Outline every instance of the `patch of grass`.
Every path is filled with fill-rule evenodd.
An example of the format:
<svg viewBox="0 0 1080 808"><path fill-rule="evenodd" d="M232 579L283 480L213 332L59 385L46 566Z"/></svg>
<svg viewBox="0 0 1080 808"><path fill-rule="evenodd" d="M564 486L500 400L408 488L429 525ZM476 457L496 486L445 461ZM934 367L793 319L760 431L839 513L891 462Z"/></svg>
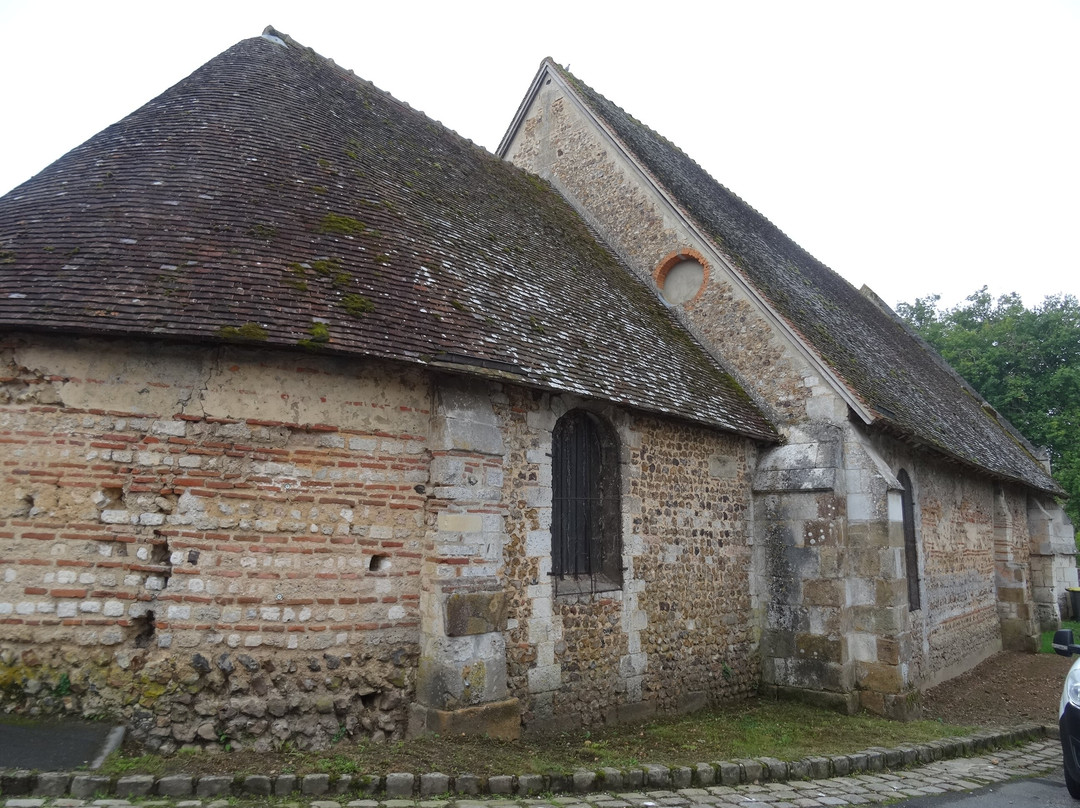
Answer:
<svg viewBox="0 0 1080 808"><path fill-rule="evenodd" d="M598 765L625 766L658 761L670 765L690 765L700 761L767 756L793 760L812 755L827 755L855 751L871 746L891 746L905 742L920 743L957 733L961 729L930 721L901 723L866 714L849 716L799 703L757 701L740 707L733 707L643 724L629 732L605 729L595 734L589 748L594 751Z"/></svg>
<svg viewBox="0 0 1080 808"><path fill-rule="evenodd" d="M356 760L345 754L338 753L328 757L320 757L315 762L315 767L318 772L334 774L353 774L360 773L359 763Z"/></svg>
<svg viewBox="0 0 1080 808"><path fill-rule="evenodd" d="M1050 630L1041 633L1040 642L1039 653L1051 654L1054 653L1052 645L1054 630ZM1080 621L1063 621L1060 628L1073 629L1075 641L1080 641Z"/></svg>
<svg viewBox="0 0 1080 808"><path fill-rule="evenodd" d="M134 773L156 775L162 774L166 769L166 759L158 755L149 754L132 757L126 757L118 751L110 754L101 766L99 772L107 776L121 776Z"/></svg>
<svg viewBox="0 0 1080 808"><path fill-rule="evenodd" d="M848 716L799 703L753 700L687 716L670 717L642 724L624 725L530 737L511 742L479 737L428 737L377 744L343 737L329 751L303 752L291 749L259 754L244 749L242 743L229 754L196 754L161 758L151 755L122 758L116 754L106 763L105 774L138 772L204 774L226 771L239 774L274 772L384 775L390 772L438 771L453 775L465 772L482 775L560 772L566 774L578 768L627 767L650 763L688 767L700 762L769 756L791 761L808 756L848 753L874 746L894 746L904 743L922 743L967 732L971 729L932 721L898 722L864 714Z"/></svg>

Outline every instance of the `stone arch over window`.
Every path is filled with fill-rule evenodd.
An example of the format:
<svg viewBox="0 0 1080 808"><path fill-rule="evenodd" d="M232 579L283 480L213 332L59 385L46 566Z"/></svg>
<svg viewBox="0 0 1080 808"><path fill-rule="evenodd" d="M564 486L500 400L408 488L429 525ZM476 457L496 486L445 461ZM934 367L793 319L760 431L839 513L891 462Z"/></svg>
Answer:
<svg viewBox="0 0 1080 808"><path fill-rule="evenodd" d="M905 556L905 568L907 580L909 607L910 611L917 611L921 609L920 583L914 505L914 492L912 482L906 470L901 469L898 474L898 479L902 486L901 499Z"/></svg>
<svg viewBox="0 0 1080 808"><path fill-rule="evenodd" d="M710 268L702 253L690 248L682 248L667 255L657 267L653 274L654 282L664 298L671 305L680 305L693 302L701 296L709 279Z"/></svg>
<svg viewBox="0 0 1080 808"><path fill-rule="evenodd" d="M575 409L562 416L555 425L552 438L552 573L557 594L605 591L621 588L622 565L619 456L617 439L614 429L598 415L587 410Z"/></svg>

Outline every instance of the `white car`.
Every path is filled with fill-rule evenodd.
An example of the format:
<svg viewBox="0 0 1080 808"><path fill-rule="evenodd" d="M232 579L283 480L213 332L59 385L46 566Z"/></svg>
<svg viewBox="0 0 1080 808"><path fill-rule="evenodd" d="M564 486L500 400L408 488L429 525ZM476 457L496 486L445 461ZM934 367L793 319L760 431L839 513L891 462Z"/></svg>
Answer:
<svg viewBox="0 0 1080 808"><path fill-rule="evenodd" d="M1080 658L1071 667L1065 679L1059 710L1059 732L1063 750L1064 777L1068 791L1074 799L1080 799ZM1060 629L1054 633L1053 648L1056 654L1068 657L1080 653L1080 646L1075 643L1072 629Z"/></svg>

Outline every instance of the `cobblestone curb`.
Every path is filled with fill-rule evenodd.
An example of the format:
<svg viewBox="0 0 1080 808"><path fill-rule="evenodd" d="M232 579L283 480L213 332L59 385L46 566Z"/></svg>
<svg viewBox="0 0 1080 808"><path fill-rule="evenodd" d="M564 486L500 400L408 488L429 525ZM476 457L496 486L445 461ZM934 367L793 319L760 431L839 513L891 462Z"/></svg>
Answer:
<svg viewBox="0 0 1080 808"><path fill-rule="evenodd" d="M80 800L113 796L120 799L159 797L175 799L277 796L342 797L364 801L430 799L439 795L459 799L480 796L532 798L540 794L587 794L596 792L657 791L813 780L884 772L974 755L1023 743L1058 736L1057 726L1032 724L1009 729L892 748L874 747L847 755L817 756L787 762L768 757L731 761L703 762L691 767L674 767L652 764L624 769L577 770L571 774L478 776L465 774L454 777L441 773L390 773L383 777L321 774L297 775L205 775L198 777L179 774L155 777L149 775L105 776L88 772L42 773L19 770L0 770L0 794L9 797L69 797Z"/></svg>

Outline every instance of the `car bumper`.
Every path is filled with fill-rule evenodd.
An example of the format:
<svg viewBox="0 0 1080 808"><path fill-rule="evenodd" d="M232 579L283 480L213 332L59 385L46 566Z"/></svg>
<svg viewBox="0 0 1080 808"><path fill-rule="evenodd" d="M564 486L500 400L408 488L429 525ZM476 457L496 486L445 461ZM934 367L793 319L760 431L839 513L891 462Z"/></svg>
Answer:
<svg viewBox="0 0 1080 808"><path fill-rule="evenodd" d="M1080 782L1080 709L1068 702L1059 719L1059 732L1063 750L1064 766L1075 782Z"/></svg>

